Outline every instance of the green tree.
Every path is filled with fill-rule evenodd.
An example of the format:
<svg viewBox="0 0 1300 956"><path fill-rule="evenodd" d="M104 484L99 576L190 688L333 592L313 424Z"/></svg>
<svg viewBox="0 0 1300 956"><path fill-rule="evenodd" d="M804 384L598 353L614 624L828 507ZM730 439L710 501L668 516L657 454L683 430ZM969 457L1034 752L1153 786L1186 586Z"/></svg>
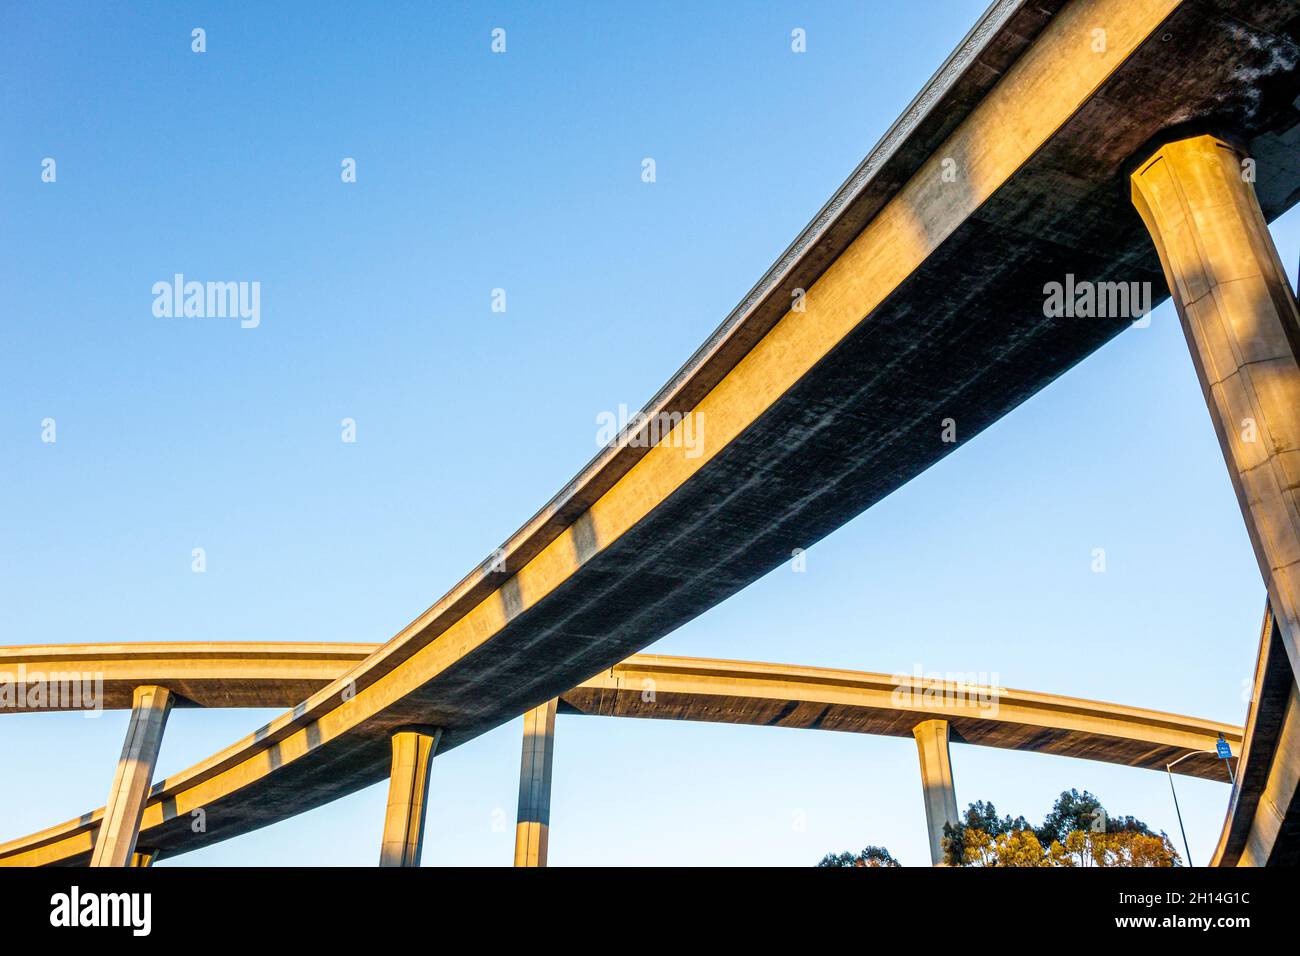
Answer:
<svg viewBox="0 0 1300 956"><path fill-rule="evenodd" d="M840 854L828 854L816 865L820 867L899 867L900 865L884 847L876 846L867 846L857 855L848 850Z"/></svg>
<svg viewBox="0 0 1300 956"><path fill-rule="evenodd" d="M944 830L945 863L952 866L965 865L967 849L967 834L971 832L981 833L991 838L987 844L980 842L979 853L991 848L998 837L1032 829L1023 815L1013 818L1009 815L999 818L995 807L991 802L977 801L970 804L958 823L945 823Z"/></svg>
<svg viewBox="0 0 1300 956"><path fill-rule="evenodd" d="M1031 827L1023 817L998 817L993 804L980 801L970 804L961 821L944 826L945 863L952 866L1178 866L1181 859L1164 833L1155 834L1145 823L1131 816L1107 816L1098 798L1086 791L1071 790L1061 793L1040 827ZM1104 829L1099 829L1099 819L1105 819Z"/></svg>
<svg viewBox="0 0 1300 956"><path fill-rule="evenodd" d="M1052 842L1063 842L1070 833L1077 831L1087 832L1092 830L1098 811L1104 812L1101 802L1087 790L1082 793L1074 789L1061 793L1041 826L1034 829L1040 843L1044 846L1050 846ZM1107 816L1105 833L1136 833L1148 836L1155 835L1147 825L1131 816L1115 817Z"/></svg>

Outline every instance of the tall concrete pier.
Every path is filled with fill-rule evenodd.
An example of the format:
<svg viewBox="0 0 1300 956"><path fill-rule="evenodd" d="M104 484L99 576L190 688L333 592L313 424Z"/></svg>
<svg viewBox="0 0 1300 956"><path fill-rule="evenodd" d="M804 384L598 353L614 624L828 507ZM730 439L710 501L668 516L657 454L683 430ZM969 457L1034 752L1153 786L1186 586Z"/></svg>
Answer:
<svg viewBox="0 0 1300 956"><path fill-rule="evenodd" d="M918 723L912 732L918 745L922 789L925 808L931 860L933 865L941 865L944 861L943 837L945 824L958 822L958 812L949 749L949 724L947 720L933 719Z"/></svg>
<svg viewBox="0 0 1300 956"><path fill-rule="evenodd" d="M168 688L155 685L146 685L135 688L129 726L91 858L91 867L126 867L132 863L141 822L166 724L174 699Z"/></svg>
<svg viewBox="0 0 1300 956"><path fill-rule="evenodd" d="M1294 670L1300 675L1300 313L1253 188L1255 164L1242 150L1214 136L1202 135L1172 142L1155 151L1132 176L1133 200L1156 244L1269 595L1274 614Z"/></svg>
<svg viewBox="0 0 1300 956"><path fill-rule="evenodd" d="M558 698L551 700L526 713L522 749L514 864L518 867L546 867L549 836L551 783Z"/></svg>
<svg viewBox="0 0 1300 956"><path fill-rule="evenodd" d="M396 732L391 737L392 761L380 860L380 867L416 867L420 865L423 835L426 816L430 764L437 750L442 734L440 729L413 729Z"/></svg>

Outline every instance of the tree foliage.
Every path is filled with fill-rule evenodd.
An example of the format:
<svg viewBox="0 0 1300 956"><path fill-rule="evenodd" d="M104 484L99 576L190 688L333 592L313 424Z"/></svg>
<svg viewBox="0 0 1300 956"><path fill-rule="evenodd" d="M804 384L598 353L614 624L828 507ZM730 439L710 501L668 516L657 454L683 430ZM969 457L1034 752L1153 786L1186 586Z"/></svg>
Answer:
<svg viewBox="0 0 1300 956"><path fill-rule="evenodd" d="M1131 816L1109 817L1094 794L1073 790L1062 792L1040 827L1031 827L1023 817L999 817L992 804L981 801L970 804L959 823L944 825L945 862L952 866L1045 866L1164 867L1180 865L1181 859L1164 833L1155 834L1145 823Z"/></svg>
<svg viewBox="0 0 1300 956"><path fill-rule="evenodd" d="M884 847L876 846L867 846L857 854L847 851L840 854L828 854L816 865L820 867L899 867L900 865Z"/></svg>
<svg viewBox="0 0 1300 956"><path fill-rule="evenodd" d="M1105 812L1099 800L1089 792L1072 789L1061 793L1041 827L1034 828L1040 843L1047 847L1053 842L1063 842L1070 833L1078 831L1090 831L1098 811ZM1106 833L1136 833L1148 836L1155 835L1146 824L1131 816L1117 817L1106 816Z"/></svg>
<svg viewBox="0 0 1300 956"><path fill-rule="evenodd" d="M946 864L953 866L1016 867L1166 867L1182 865L1180 858L1166 834L1153 832L1145 823L1131 816L1109 816L1098 798L1086 791L1070 790L1061 793L1040 826L1034 827L1022 816L1000 816L991 802L977 801L969 805L957 824L945 824L943 841ZM884 847L868 846L858 853L827 854L816 866L820 867L896 867L900 865Z"/></svg>

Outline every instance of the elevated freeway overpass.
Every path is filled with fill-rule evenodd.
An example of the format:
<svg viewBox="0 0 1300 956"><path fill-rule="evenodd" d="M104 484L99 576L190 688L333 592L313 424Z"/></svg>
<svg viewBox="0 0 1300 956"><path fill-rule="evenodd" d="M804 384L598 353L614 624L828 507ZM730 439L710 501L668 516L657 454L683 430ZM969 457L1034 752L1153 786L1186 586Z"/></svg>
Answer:
<svg viewBox="0 0 1300 956"><path fill-rule="evenodd" d="M1300 696L1278 623L1269 607L1265 615L1243 747L1224 825L1211 864L1217 866L1297 865L1300 861L1300 798L1296 797L1300 781Z"/></svg>
<svg viewBox="0 0 1300 956"><path fill-rule="evenodd" d="M638 654L563 693L527 716L521 778L521 802L516 863L543 866L549 821L550 761L553 751L556 713L743 724L917 738L934 861L940 859L942 826L958 814L947 743L954 742L1067 756L1160 771L1176 760L1178 773L1227 782L1227 770L1211 753L1221 736L1239 753L1243 730L1223 723L1064 696L895 675L789 665ZM298 699L304 682L323 687L377 650L378 645L301 643L176 643L0 647L0 679L14 683L15 700L33 701L35 688L93 675L101 690L82 699L86 707L130 709L138 687L168 688L178 706L235 707L285 706ZM0 866L87 863L105 813L105 808L0 846ZM148 860L162 850L168 857L193 847L185 842L159 846L155 832L165 820L165 801L144 815L138 838ZM267 802L256 825L263 826L286 818L284 807ZM186 773L158 783L155 795L193 784ZM75 708L46 706L0 707L0 714ZM339 796L352 790L349 780L333 781ZM246 740L227 751L238 756Z"/></svg>
<svg viewBox="0 0 1300 956"><path fill-rule="evenodd" d="M499 549L400 633L245 740L151 790L144 769L172 695L136 690L128 775L113 788L104 862L122 862L139 818L154 845L171 853L250 831L275 813L295 814L390 776L393 793L384 859L409 863L418 834L428 758L562 695L728 597L878 501L1008 412L1139 318L1128 309L1051 309L1048 288L1150 289L1152 306L1172 291L1277 620L1278 641L1295 681L1300 652L1300 318L1266 225L1300 196L1300 49L1294 0L997 0L834 196L700 349L647 405L644 418L612 443ZM189 829L189 813L203 808L211 825L201 836Z"/></svg>

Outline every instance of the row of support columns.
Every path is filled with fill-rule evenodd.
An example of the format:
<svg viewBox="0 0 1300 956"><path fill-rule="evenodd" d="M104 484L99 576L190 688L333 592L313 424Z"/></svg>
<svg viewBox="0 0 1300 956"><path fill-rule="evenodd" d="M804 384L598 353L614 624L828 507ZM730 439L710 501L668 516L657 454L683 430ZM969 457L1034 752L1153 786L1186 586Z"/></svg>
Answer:
<svg viewBox="0 0 1300 956"><path fill-rule="evenodd" d="M90 862L97 867L149 867L155 862L157 851L136 849L141 819L174 696L167 688L151 685L136 688L128 730ZM381 867L419 867L426 819L430 767L442 736L440 728L414 727L392 733L390 778L380 856ZM552 699L525 714L514 863L518 867L546 867L557 699ZM956 806L948 748L948 723L941 720L926 720L913 730L918 745L932 860L941 863L943 823L956 820Z"/></svg>
<svg viewBox="0 0 1300 956"><path fill-rule="evenodd" d="M545 867L547 863L551 788L556 716L558 700L553 699L526 714L523 738L515 851L515 867ZM944 856L942 842L945 823L957 823L958 814L949 749L949 725L946 720L930 719L917 724L913 732L918 747L923 794L932 864L941 866Z"/></svg>
<svg viewBox="0 0 1300 956"><path fill-rule="evenodd" d="M392 765L380 860L380 866L419 867L426 813L430 765L441 737L441 731L432 727L398 731L392 735ZM546 867L547 859L551 784L557 699L552 699L525 714L514 862L516 867Z"/></svg>
<svg viewBox="0 0 1300 956"><path fill-rule="evenodd" d="M1293 669L1300 676L1300 312L1260 208L1243 151L1224 139L1202 134L1164 144L1138 166L1131 177L1132 199L1155 242ZM173 696L166 687L152 685L136 688L130 723L92 855L92 866L151 866L156 854L135 849L139 828ZM429 768L441 738L441 729L416 727L392 735L392 764L380 863L385 866L418 866L426 811ZM557 700L551 700L525 715L515 853L515 866L546 866ZM947 721L934 718L915 726L932 863L941 864L943 824L957 821Z"/></svg>

